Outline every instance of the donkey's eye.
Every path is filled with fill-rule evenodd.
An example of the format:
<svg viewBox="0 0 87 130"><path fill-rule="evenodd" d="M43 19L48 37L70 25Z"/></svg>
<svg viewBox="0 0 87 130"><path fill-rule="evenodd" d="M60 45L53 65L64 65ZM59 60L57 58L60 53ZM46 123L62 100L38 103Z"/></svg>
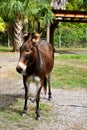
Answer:
<svg viewBox="0 0 87 130"><path fill-rule="evenodd" d="M31 51L33 47L32 46L28 48L27 47L26 52L30 52Z"/></svg>
<svg viewBox="0 0 87 130"><path fill-rule="evenodd" d="M32 50L30 49L26 49L26 52L30 52Z"/></svg>

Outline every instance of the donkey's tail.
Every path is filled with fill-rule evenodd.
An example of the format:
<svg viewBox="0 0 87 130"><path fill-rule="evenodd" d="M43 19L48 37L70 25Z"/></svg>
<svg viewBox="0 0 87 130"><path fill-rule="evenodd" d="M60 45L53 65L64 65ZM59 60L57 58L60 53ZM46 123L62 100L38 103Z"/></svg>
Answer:
<svg viewBox="0 0 87 130"><path fill-rule="evenodd" d="M44 90L46 96L47 88L47 77L45 77L44 82Z"/></svg>

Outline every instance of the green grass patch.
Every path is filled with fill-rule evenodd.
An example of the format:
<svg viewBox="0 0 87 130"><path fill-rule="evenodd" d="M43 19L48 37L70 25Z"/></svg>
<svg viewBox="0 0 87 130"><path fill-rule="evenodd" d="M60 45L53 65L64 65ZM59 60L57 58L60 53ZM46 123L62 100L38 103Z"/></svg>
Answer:
<svg viewBox="0 0 87 130"><path fill-rule="evenodd" d="M52 86L56 88L61 88L72 89L83 88L87 88L87 67L86 69L87 63L87 55L72 55L68 54L70 55L59 55L55 56L55 63L54 68L52 74Z"/></svg>
<svg viewBox="0 0 87 130"><path fill-rule="evenodd" d="M12 47L0 46L0 52L8 52L12 51Z"/></svg>
<svg viewBox="0 0 87 130"><path fill-rule="evenodd" d="M28 103L28 108L27 113L25 117L21 116L21 113L23 108L24 102L24 97L22 100L22 97L18 98L16 98L16 101L15 98L11 101L10 99L10 101L6 100L9 98L3 97L0 98L0 104L3 100L5 103L3 104L2 102L3 106L0 106L0 128L1 128L0 130L2 129L6 129L8 126L9 130L23 129L25 130L29 129L30 130L34 130L36 126L37 128L39 124L39 122L35 120L36 115L35 111L36 103L34 104L29 102L29 99L28 101L29 105ZM50 114L50 109L49 105L48 105L44 103L40 103L40 108L41 118L42 116L44 121L46 117L47 120L47 118ZM14 99L15 101L13 101Z"/></svg>
<svg viewBox="0 0 87 130"><path fill-rule="evenodd" d="M35 118L36 114L35 113L36 107L36 103L34 104L32 103L28 104L28 108L29 108L27 111L27 113L25 117L23 117L21 115L23 109L24 101L24 97L23 99L19 98L15 100L14 98L15 101L12 100L8 101L8 98L3 99L4 97L1 97L0 102L2 105L4 100L4 105L1 106L0 104L0 116L1 114L4 118L5 116L5 119L11 122L13 122L21 120L23 118L23 119L31 117L29 118ZM47 113L51 111L49 106L48 105L44 103L40 103L40 109L39 107L41 115L43 115L47 116L49 114ZM29 100L28 101L29 103Z"/></svg>

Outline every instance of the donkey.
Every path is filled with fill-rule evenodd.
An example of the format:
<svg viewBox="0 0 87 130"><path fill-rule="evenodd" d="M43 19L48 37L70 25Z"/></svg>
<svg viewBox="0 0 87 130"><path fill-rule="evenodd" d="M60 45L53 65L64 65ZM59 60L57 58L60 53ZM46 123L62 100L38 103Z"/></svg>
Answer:
<svg viewBox="0 0 87 130"><path fill-rule="evenodd" d="M51 99L51 95L50 80L49 81L50 77L50 74L53 68L54 64L54 55L53 48L51 44L44 40L40 39L41 34L37 33L36 35L29 34L29 37L28 35L26 39L25 37L25 42L23 44L20 49L20 56L19 61L16 68L17 72L22 74L23 76L23 82L25 89L25 101L23 111L23 113L21 114L25 115L26 113L27 108L28 92L29 89L28 88L31 82L31 81L35 82L36 86L36 101L35 99L36 103L36 119L39 120L40 118L39 107L40 97L40 93L43 86L46 93L47 78L48 78L49 88L49 93L48 91L49 96L49 100Z"/></svg>

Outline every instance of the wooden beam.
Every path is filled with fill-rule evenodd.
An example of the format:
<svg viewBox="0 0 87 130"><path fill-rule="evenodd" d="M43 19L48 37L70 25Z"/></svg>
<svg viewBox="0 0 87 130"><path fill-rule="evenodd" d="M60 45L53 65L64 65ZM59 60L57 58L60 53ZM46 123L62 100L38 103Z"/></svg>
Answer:
<svg viewBox="0 0 87 130"><path fill-rule="evenodd" d="M68 10L54 10L53 8L53 12L55 16L55 20L59 22L78 22L87 23L87 11L82 11Z"/></svg>
<svg viewBox="0 0 87 130"><path fill-rule="evenodd" d="M55 13L53 14L57 17L64 17L68 18L66 17L70 18L68 17L73 18L87 18L87 15L79 14L61 14L59 13L55 14Z"/></svg>
<svg viewBox="0 0 87 130"><path fill-rule="evenodd" d="M65 17L68 18L66 17L70 18L68 17L73 18L87 18L87 11L80 11L66 10L53 10L53 12L56 18L57 17Z"/></svg>

